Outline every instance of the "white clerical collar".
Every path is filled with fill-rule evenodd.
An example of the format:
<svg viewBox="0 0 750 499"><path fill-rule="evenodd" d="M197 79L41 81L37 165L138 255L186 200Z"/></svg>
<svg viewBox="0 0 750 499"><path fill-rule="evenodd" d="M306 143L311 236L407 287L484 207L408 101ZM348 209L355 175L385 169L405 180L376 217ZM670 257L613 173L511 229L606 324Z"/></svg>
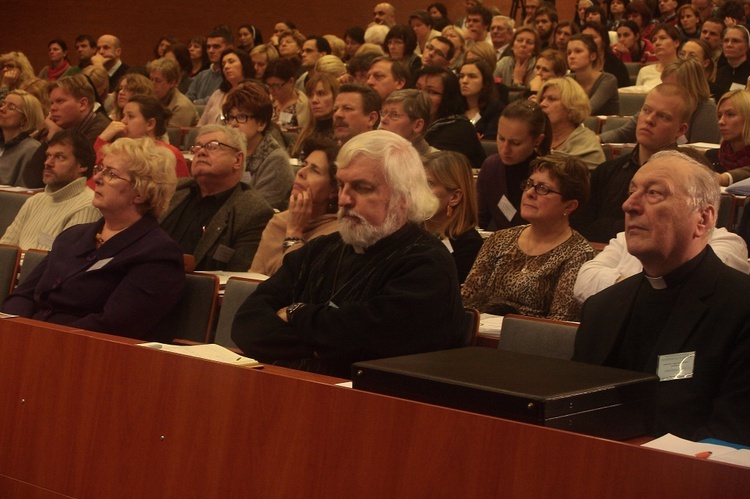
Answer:
<svg viewBox="0 0 750 499"><path fill-rule="evenodd" d="M651 277L644 274L648 282L653 289L661 290L668 288L667 283L664 278L660 276L658 277Z"/></svg>

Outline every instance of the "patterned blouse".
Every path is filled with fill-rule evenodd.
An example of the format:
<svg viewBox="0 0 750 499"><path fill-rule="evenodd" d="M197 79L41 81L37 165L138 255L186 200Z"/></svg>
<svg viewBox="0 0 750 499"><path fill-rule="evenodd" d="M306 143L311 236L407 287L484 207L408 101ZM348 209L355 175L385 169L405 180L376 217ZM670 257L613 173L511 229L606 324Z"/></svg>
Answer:
<svg viewBox="0 0 750 499"><path fill-rule="evenodd" d="M526 255L518 245L519 235L529 225L523 225L495 232L484 244L462 288L464 306L476 308L481 312L501 314L514 313L557 320L579 321L580 306L573 296L573 289L579 268L594 256L594 251L585 238L573 229L571 237L548 252L537 256Z"/></svg>

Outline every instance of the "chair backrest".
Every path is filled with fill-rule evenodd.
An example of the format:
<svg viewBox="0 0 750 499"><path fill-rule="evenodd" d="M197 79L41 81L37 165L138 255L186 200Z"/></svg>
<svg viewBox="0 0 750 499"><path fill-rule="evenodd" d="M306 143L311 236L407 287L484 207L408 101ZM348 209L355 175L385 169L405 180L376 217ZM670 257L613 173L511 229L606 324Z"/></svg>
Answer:
<svg viewBox="0 0 750 499"><path fill-rule="evenodd" d="M568 360L572 358L576 333L579 326L574 323L527 317L513 314L504 316L498 345L498 349Z"/></svg>
<svg viewBox="0 0 750 499"><path fill-rule="evenodd" d="M588 128L594 132L594 133L599 134L600 124L600 120L598 116L590 116L585 118L584 123L584 127Z"/></svg>
<svg viewBox="0 0 750 499"><path fill-rule="evenodd" d="M33 249L29 249L24 252L20 269L18 284L22 283L40 262L47 256L48 252L43 250Z"/></svg>
<svg viewBox="0 0 750 499"><path fill-rule="evenodd" d="M720 204L716 221L716 227L725 228L730 231L733 231L735 223L736 205L736 196L730 193L721 193Z"/></svg>
<svg viewBox="0 0 750 499"><path fill-rule="evenodd" d="M169 126L171 127L167 127L167 137L168 135L170 145L171 145L179 149L181 146L181 139L182 133L180 127L173 127Z"/></svg>
<svg viewBox="0 0 750 499"><path fill-rule="evenodd" d="M480 321L480 315L479 311L473 308L466 307L464 310L464 319L461 340L459 347L475 346L477 339Z"/></svg>
<svg viewBox="0 0 750 499"><path fill-rule="evenodd" d="M5 245L0 245L0 302L5 299L15 286L15 282L19 269L19 264L21 252L19 248L15 246Z"/></svg>
<svg viewBox="0 0 750 499"><path fill-rule="evenodd" d="M498 153L497 141L482 140L480 142L484 151L486 156L488 157L494 154Z"/></svg>
<svg viewBox="0 0 750 499"><path fill-rule="evenodd" d="M620 105L620 114L624 116L631 116L637 114L641 110L647 94L643 93L619 93Z"/></svg>
<svg viewBox="0 0 750 499"><path fill-rule="evenodd" d="M638 73L642 67L641 63L637 62L625 62L625 66L628 71L628 74L632 85L636 85L637 77Z"/></svg>
<svg viewBox="0 0 750 499"><path fill-rule="evenodd" d="M0 191L0 235L4 234L9 226L15 219L20 209L30 196L28 194L15 192Z"/></svg>
<svg viewBox="0 0 750 499"><path fill-rule="evenodd" d="M219 289L219 277L209 274L197 274L187 273L185 289L182 297L175 307L161 320L154 330L159 336L167 341L175 338L179 338L204 343L212 342L211 333Z"/></svg>
<svg viewBox="0 0 750 499"><path fill-rule="evenodd" d="M191 147L195 144L200 128L201 127L190 127L182 129L182 134L181 143L179 147L182 151L189 151Z"/></svg>
<svg viewBox="0 0 750 499"><path fill-rule="evenodd" d="M602 124L600 129L600 133L604 133L613 130L619 129L630 121L631 117L621 116L607 116L606 120L604 120Z"/></svg>
<svg viewBox="0 0 750 499"><path fill-rule="evenodd" d="M231 330L234 319L237 312L240 307L255 290L260 282L255 280L234 277L230 277L227 281L222 302L215 334L214 342L228 348L238 348L231 338Z"/></svg>

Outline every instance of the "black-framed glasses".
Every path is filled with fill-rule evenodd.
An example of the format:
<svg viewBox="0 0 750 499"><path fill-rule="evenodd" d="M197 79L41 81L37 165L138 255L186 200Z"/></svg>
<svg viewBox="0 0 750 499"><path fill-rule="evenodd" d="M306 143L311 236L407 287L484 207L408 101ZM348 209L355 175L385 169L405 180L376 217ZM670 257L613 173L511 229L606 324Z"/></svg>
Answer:
<svg viewBox="0 0 750 499"><path fill-rule="evenodd" d="M239 124L244 124L249 120L255 118L255 115L243 113L239 113L235 115L230 114L225 116L222 116L222 120L223 124L228 125L235 121Z"/></svg>
<svg viewBox="0 0 750 499"><path fill-rule="evenodd" d="M192 146L189 151L196 156L203 148L208 152L213 152L219 150L222 146L231 149L235 151L240 151L240 149L225 143L221 142L217 140L213 140L201 145L197 144Z"/></svg>
<svg viewBox="0 0 750 499"><path fill-rule="evenodd" d="M93 175L103 174L106 179L110 182L112 182L116 179L122 180L127 182L131 182L131 180L127 179L116 174L114 170L109 167L105 167L102 165L95 165L93 169Z"/></svg>
<svg viewBox="0 0 750 499"><path fill-rule="evenodd" d="M535 185L532 179L528 179L521 182L520 187L523 192L533 187L537 195L545 196L551 193L562 195L562 193L554 190L545 184L541 183Z"/></svg>

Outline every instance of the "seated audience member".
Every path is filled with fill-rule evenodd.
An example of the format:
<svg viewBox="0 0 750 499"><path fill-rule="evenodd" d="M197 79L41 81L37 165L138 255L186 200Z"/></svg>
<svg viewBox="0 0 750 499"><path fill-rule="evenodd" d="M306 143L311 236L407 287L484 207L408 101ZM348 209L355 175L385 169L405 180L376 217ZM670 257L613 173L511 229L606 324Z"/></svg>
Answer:
<svg viewBox="0 0 750 499"><path fill-rule="evenodd" d="M222 70L222 82L218 89L212 94L198 122L198 126L210 124L217 124L221 122L222 111L222 107L227 94L231 90L235 88L243 81L250 78L254 78L255 73L251 58L241 50L231 48L225 50L222 54L220 58Z"/></svg>
<svg viewBox="0 0 750 499"><path fill-rule="evenodd" d="M482 140L495 140L497 133L497 122L504 105L500 102L491 69L484 61L479 60L463 64L458 74L461 94L467 102L467 108L465 114L475 128L476 132Z"/></svg>
<svg viewBox="0 0 750 499"><path fill-rule="evenodd" d="M232 338L245 353L261 361L344 377L350 376L351 364L358 361L438 350L456 346L459 342L463 314L454 264L446 247L418 226L435 212L437 201L428 187L420 157L407 141L389 132L376 130L356 136L345 144L338 156L339 212L339 233L318 237L287 256L281 268L269 279L261 284L238 311L232 330Z"/></svg>
<svg viewBox="0 0 750 499"><path fill-rule="evenodd" d="M48 45L49 65L44 67L38 75L40 79L51 82L59 78L72 75L80 72L80 68L76 66L72 66L69 61L67 55L67 45L64 40L58 39L54 39Z"/></svg>
<svg viewBox="0 0 750 499"><path fill-rule="evenodd" d="M209 60L206 42L206 38L202 36L193 36L188 42L188 46L191 62L191 69L188 74L191 79L191 84L197 74L211 67L211 64ZM187 97L189 89L185 92Z"/></svg>
<svg viewBox="0 0 750 499"><path fill-rule="evenodd" d="M549 48L553 41L553 34L559 20L558 15L554 7L543 7L536 10L533 19L534 26L540 36L541 50Z"/></svg>
<svg viewBox="0 0 750 499"><path fill-rule="evenodd" d="M95 89L95 97L96 101L94 105L94 111L108 117L108 114L104 105L107 101L109 97L109 78L107 73L101 66L89 65L81 71L81 74L89 78Z"/></svg>
<svg viewBox="0 0 750 499"><path fill-rule="evenodd" d="M597 62L599 70L614 76L617 82L617 87L626 87L631 85L629 73L623 62L613 53L610 43L609 32L606 27L599 23L593 22L586 22L582 29L582 34L591 36L596 44L598 51L598 57Z"/></svg>
<svg viewBox="0 0 750 499"><path fill-rule="evenodd" d="M697 8L690 4L685 4L678 8L677 14L678 20L676 26L684 41L691 39L699 39L701 32L701 22L699 12Z"/></svg>
<svg viewBox="0 0 750 499"><path fill-rule="evenodd" d="M634 256L628 253L625 232L620 232L594 259L584 264L579 271L574 290L574 296L581 303L593 295L625 279L643 271L643 267L640 261ZM709 238L709 244L716 255L725 264L747 274L750 270L747 247L742 237L723 228L715 228Z"/></svg>
<svg viewBox="0 0 750 499"><path fill-rule="evenodd" d="M278 52L274 46L269 44L262 44L255 47L250 53L255 71L255 78L259 80L263 81L266 68L270 62L279 58Z"/></svg>
<svg viewBox="0 0 750 499"><path fill-rule="evenodd" d="M309 75L325 73L337 78L341 77L347 73L347 66L341 59L334 55L323 55L316 63L314 69ZM305 80L305 87L306 85L307 77ZM306 91L303 87L301 91Z"/></svg>
<svg viewBox="0 0 750 499"><path fill-rule="evenodd" d="M310 116L308 123L299 133L289 155L297 158L302 150L302 145L308 138L315 137L334 139L333 120L334 103L339 91L339 82L329 74L315 74L308 78L306 84L306 93L308 97Z"/></svg>
<svg viewBox="0 0 750 499"><path fill-rule="evenodd" d="M121 60L122 49L120 39L110 34L106 34L99 37L97 41L97 54L92 57L92 63L103 66L110 78L110 86L109 91L113 92L116 85L124 74L126 74L130 67Z"/></svg>
<svg viewBox="0 0 750 499"><path fill-rule="evenodd" d="M573 288L580 266L594 256L594 251L586 240L569 225L569 215L585 203L589 194L589 174L585 163L576 158L556 155L540 157L533 162L529 178L522 182L521 217L530 224L502 230L491 235L482 247L462 289L464 306L476 308L481 312L502 315L512 313L558 320L575 321L579 319L580 306L573 296Z"/></svg>
<svg viewBox="0 0 750 499"><path fill-rule="evenodd" d="M598 138L593 131L583 125L584 119L590 115L590 108L589 99L579 84L569 78L560 79L551 79L544 83L538 93L537 99L541 108L549 117L553 133L551 145L551 151L577 157L586 162L590 169L594 169L606 160Z"/></svg>
<svg viewBox="0 0 750 499"><path fill-rule="evenodd" d="M464 33L459 27L452 25L447 25L442 31L442 36L450 40L454 47L454 51L452 59L450 60L449 69L456 72L463 64L466 48L466 41Z"/></svg>
<svg viewBox="0 0 750 499"><path fill-rule="evenodd" d="M97 137L109 124L110 120L101 113L94 112L95 95L93 88L85 76L78 74L59 79L49 84L51 106L49 115L45 120L39 136L41 143L29 161L23 168L17 181L18 185L33 188L43 187L42 178L46 156L47 138L62 130L75 130L84 135L90 144L94 143Z"/></svg>
<svg viewBox="0 0 750 499"><path fill-rule="evenodd" d="M308 99L304 92L295 89L295 71L294 66L289 60L281 58L269 63L264 72L263 80L269 90L273 103L273 122L278 124L282 130L294 131L305 126L309 120L309 110Z"/></svg>
<svg viewBox="0 0 750 499"><path fill-rule="evenodd" d="M338 189L336 177L336 156L338 149L334 140L312 137L305 141L302 147L302 168L297 172L287 211L275 214L264 230L261 241L249 271L272 276L279 268L285 255L302 247L316 237L336 232L338 228L336 212L338 211L337 200Z"/></svg>
<svg viewBox="0 0 750 499"><path fill-rule="evenodd" d="M708 82L709 86L713 86L715 80L716 70L716 65L714 61L711 57L711 48L707 41L699 40L689 40L683 44L679 52L679 59L694 59L700 64L704 71L705 78Z"/></svg>
<svg viewBox="0 0 750 499"><path fill-rule="evenodd" d="M91 59L97 52L97 45L96 40L91 35L81 34L76 37L75 44L76 51L79 58L79 62L78 66L83 69L92 65Z"/></svg>
<svg viewBox="0 0 750 499"><path fill-rule="evenodd" d="M636 130L637 145L631 152L602 164L591 173L591 199L585 209L572 220L573 227L591 241L601 242L605 243L625 229L622 204L628 197L629 187L634 174L649 160L652 155L664 149L675 148L677 139L685 133L694 107L691 96L684 88L671 84L660 84L648 93L638 118Z"/></svg>
<svg viewBox="0 0 750 499"><path fill-rule="evenodd" d="M189 177L190 173L184 156L176 147L160 140L165 134L170 115L168 110L156 98L142 95L133 95L125 106L123 112L123 117L121 121L112 121L96 140L94 147L98 154L104 145L111 142L119 137L140 138L149 138L155 141L159 146L169 149L174 156L176 161L175 165L177 177ZM89 183L93 189L93 183Z"/></svg>
<svg viewBox="0 0 750 499"><path fill-rule="evenodd" d="M648 5L645 0L632 0L626 9L627 18L635 23L640 31L640 37L649 41L656 25L653 21L653 14L650 7Z"/></svg>
<svg viewBox="0 0 750 499"><path fill-rule="evenodd" d="M580 33L580 28L575 22L567 21L563 21L558 24L554 31L554 42L549 48L555 49L565 54L567 49L567 42L572 35Z"/></svg>
<svg viewBox="0 0 750 499"><path fill-rule="evenodd" d="M423 160L428 184L439 203L436 211L424 224L425 230L437 236L449 250L457 269L459 284L464 282L484 241L475 228L477 224L477 204L471 165L466 157L461 154L450 151L440 151L426 154Z"/></svg>
<svg viewBox="0 0 750 499"><path fill-rule="evenodd" d="M746 302L750 287L750 277L723 264L707 244L715 221L719 203L719 186L708 168L677 152L665 151L655 156L634 175L630 187L630 194L623 206L626 218L626 239L628 251L642 263L643 271L592 296L584 305L572 360L655 374L661 379L657 391L654 436L669 433L690 440L714 438L750 446L750 327L750 308Z"/></svg>
<svg viewBox="0 0 750 499"><path fill-rule="evenodd" d="M35 96L40 102L44 110L46 115L49 109L49 96L48 83L35 76L33 69L27 57L21 52L8 52L0 56L0 93L0 100L4 99L8 92L12 90L24 90Z"/></svg>
<svg viewBox="0 0 750 499"><path fill-rule="evenodd" d="M206 50L211 66L194 76L186 97L195 104L206 104L212 95L220 86L223 82L221 60L221 56L226 49L232 48L233 38L231 32L223 29L215 29L208 34L206 38Z"/></svg>
<svg viewBox="0 0 750 499"><path fill-rule="evenodd" d="M348 63L354 56L357 51L364 43L364 29L359 26L352 26L345 31L344 42L345 40L345 53L341 60Z"/></svg>
<svg viewBox="0 0 750 499"><path fill-rule="evenodd" d="M224 124L239 129L246 138L247 146L247 153L242 181L263 196L272 207L285 210L294 179L294 173L291 166L289 157L284 149L273 137L269 130L273 112L270 98L263 87L257 82L244 82L228 93L223 106Z"/></svg>
<svg viewBox="0 0 750 499"><path fill-rule="evenodd" d="M571 36L567 46L567 60L571 73L570 77L580 85L589 99L590 108L589 115L620 115L619 103L618 83L616 78L611 74L602 71L599 51L592 37L586 34L580 34Z"/></svg>
<svg viewBox="0 0 750 499"><path fill-rule="evenodd" d="M306 38L299 52L301 59L301 67L300 71L305 71L296 80L295 85L298 90L303 91L306 80L310 72L314 72L318 61L324 56L332 54L332 50L328 40L321 36L311 35Z"/></svg>
<svg viewBox="0 0 750 499"><path fill-rule="evenodd" d="M425 139L431 146L441 150L449 150L461 153L468 157L474 169L480 167L486 156L473 125L465 115L466 103L461 94L458 79L453 73L443 68L425 67L416 76L416 89L426 93L431 102L431 112L432 122L425 134Z"/></svg>
<svg viewBox="0 0 750 499"><path fill-rule="evenodd" d="M95 163L95 154L93 148L82 135L73 131L60 131L48 143L43 180L46 189L42 193L30 197L21 208L14 220L0 240L0 244L19 246L24 251L31 248L49 251L57 234L77 224L93 222L100 218L102 214L91 204L95 192L86 188L86 179L90 177Z"/></svg>
<svg viewBox="0 0 750 499"><path fill-rule="evenodd" d="M399 61L404 64L409 68L410 74L414 74L421 66L421 58L416 54L417 40L416 35L413 29L408 25L398 24L391 27L384 40L383 46L388 56L392 59Z"/></svg>
<svg viewBox="0 0 750 499"><path fill-rule="evenodd" d="M170 126L177 127L194 127L198 121L198 114L194 105L177 87L180 80L180 68L176 62L168 58L162 58L150 62L147 67L154 90L156 96L171 113Z"/></svg>
<svg viewBox="0 0 750 499"><path fill-rule="evenodd" d="M727 186L750 177L750 91L744 90L732 90L722 96L718 104L717 116L722 138L720 148L709 150L706 155L712 163L720 186Z"/></svg>
<svg viewBox="0 0 750 499"><path fill-rule="evenodd" d="M496 54L496 58L498 61L503 57L507 55L511 55L510 46L510 42L514 32L515 22L516 21L507 16L499 15L495 15L492 19L489 31L492 44Z"/></svg>
<svg viewBox="0 0 750 499"><path fill-rule="evenodd" d="M177 84L176 89L184 95L189 89L189 87L192 82L192 77L189 75L192 68L192 62L190 56L190 51L186 45L179 43L175 43L169 47L165 53L165 58L172 60L178 65L179 75L177 79ZM185 97L185 98L189 103L191 101Z"/></svg>
<svg viewBox="0 0 750 499"><path fill-rule="evenodd" d="M167 51L170 47L176 43L176 39L168 36L162 36L154 47L154 60L159 59L164 57Z"/></svg>
<svg viewBox="0 0 750 499"><path fill-rule="evenodd" d="M497 63L495 59L495 53L491 44L483 42L477 42L470 46L466 51L464 57L464 63L474 62L478 60L482 60L486 62L488 66L496 68Z"/></svg>
<svg viewBox="0 0 750 499"><path fill-rule="evenodd" d="M535 75L529 85L529 89L532 93L528 98L536 102L538 91L545 82L553 78L563 78L567 73L568 69L566 52L562 52L554 49L546 49L540 53L537 58L534 71Z"/></svg>
<svg viewBox="0 0 750 499"><path fill-rule="evenodd" d="M305 36L295 28L290 30L286 30L278 35L278 43L277 48L280 58L285 59L291 62L295 69L295 73L296 75L301 65L300 53L305 40Z"/></svg>
<svg viewBox="0 0 750 499"><path fill-rule="evenodd" d="M491 44L492 40L489 31L492 20L492 13L479 2L475 5L467 8L465 22L463 28L467 39L475 43L481 42Z"/></svg>
<svg viewBox="0 0 750 499"><path fill-rule="evenodd" d="M551 125L547 116L534 102L515 101L507 106L499 119L497 139L498 154L494 154L488 157L481 167L476 184L478 204L478 226L484 229L493 231L523 224L520 214L522 194L521 183L528 178L531 163L539 156L549 155L552 136Z"/></svg>
<svg viewBox="0 0 750 499"><path fill-rule="evenodd" d="M681 39L679 34L674 26L667 24L660 24L655 28L650 37L654 48L655 55L658 60L656 64L647 65L641 68L637 75L635 87L625 87L636 93L646 92L661 82L661 73L666 66L678 59L678 51L681 44Z"/></svg>
<svg viewBox="0 0 750 499"><path fill-rule="evenodd" d="M381 98L375 90L363 84L352 83L341 85L334 103L334 112L333 116L334 136L341 146L355 136L377 128L381 103Z"/></svg>
<svg viewBox="0 0 750 499"><path fill-rule="evenodd" d="M510 87L515 86L528 87L529 83L534 75L534 69L537 56L541 50L541 43L535 28L525 26L516 30L511 41L511 45L512 55L504 57L499 61L493 75L497 78L501 78L501 82Z"/></svg>
<svg viewBox="0 0 750 499"><path fill-rule="evenodd" d="M2 304L4 312L72 327L147 340L172 341L154 328L179 300L185 283L183 256L178 246L158 225L156 219L166 207L175 188L174 157L148 140L124 138L104 148L102 164L95 169L96 187L92 205L101 211L103 217L97 222L77 225L62 232L55 239L49 254Z"/></svg>
<svg viewBox="0 0 750 499"><path fill-rule="evenodd" d="M120 121L123 117L123 110L129 99L135 95L144 95L150 97L156 97L153 84L149 79L142 75L134 73L128 73L122 77L113 95L113 108L109 116L112 121Z"/></svg>
<svg viewBox="0 0 750 499"><path fill-rule="evenodd" d="M44 116L42 107L37 98L23 90L11 90L0 104L0 129L2 133L2 142L0 142L0 185L15 185L22 168L40 146L40 142L30 136L42 127Z"/></svg>
<svg viewBox="0 0 750 499"><path fill-rule="evenodd" d="M680 59L667 66L662 73L662 82L681 85L689 94L697 106L690 118L685 138L687 143L703 142L714 143L720 142L721 136L717 119L717 108L710 95L710 89L703 70L698 61L691 59ZM638 113L621 127L600 134L600 140L604 143L636 143L636 127L638 119Z"/></svg>
<svg viewBox="0 0 750 499"><path fill-rule="evenodd" d="M433 23L432 18L426 10L417 10L410 15L409 22L417 37L417 47L414 49L416 54L421 57L425 50L427 42L435 37L440 35L439 31L433 29Z"/></svg>
<svg viewBox="0 0 750 499"><path fill-rule="evenodd" d="M451 41L441 35L438 35L428 41L421 56L422 66L434 66L446 68L449 66L454 54L455 50Z"/></svg>
<svg viewBox="0 0 750 499"><path fill-rule="evenodd" d="M263 39L260 30L250 24L241 24L238 29L237 46L244 51L249 54L256 44L261 44Z"/></svg>
<svg viewBox="0 0 750 499"><path fill-rule="evenodd" d="M414 89L406 89L393 92L384 102L380 113L381 117L379 129L390 131L410 141L421 157L428 153L439 151L429 145L424 138L424 134L430 123L430 100L424 93Z"/></svg>
<svg viewBox="0 0 750 499"><path fill-rule="evenodd" d="M391 4L387 3L380 3L375 6L373 14L373 20L372 24L384 25L390 27L395 24L395 18L396 14L395 9Z"/></svg>
<svg viewBox="0 0 750 499"><path fill-rule="evenodd" d="M649 40L640 36L640 30L634 21L628 20L621 23L617 30L618 42L613 50L616 56L623 62L634 62L644 64L658 62L653 46Z"/></svg>
<svg viewBox="0 0 750 499"><path fill-rule="evenodd" d="M324 37L328 42L331 47L331 53L330 55L341 61L345 55L346 47L346 42L341 38L336 35L332 34L326 34L322 36Z"/></svg>
<svg viewBox="0 0 750 499"><path fill-rule="evenodd" d="M373 60L367 74L367 85L375 90L378 94L384 100L394 91L404 88L410 80L408 69L405 65L398 61L382 56Z"/></svg>
<svg viewBox="0 0 750 499"><path fill-rule="evenodd" d="M273 214L272 208L259 193L240 181L245 171L246 138L238 129L219 125L207 125L201 129L193 147L192 178L181 181L164 214L160 219L161 227L182 247L182 252L194 256L197 270L215 270L244 271L249 268L258 246L262 231Z"/></svg>

